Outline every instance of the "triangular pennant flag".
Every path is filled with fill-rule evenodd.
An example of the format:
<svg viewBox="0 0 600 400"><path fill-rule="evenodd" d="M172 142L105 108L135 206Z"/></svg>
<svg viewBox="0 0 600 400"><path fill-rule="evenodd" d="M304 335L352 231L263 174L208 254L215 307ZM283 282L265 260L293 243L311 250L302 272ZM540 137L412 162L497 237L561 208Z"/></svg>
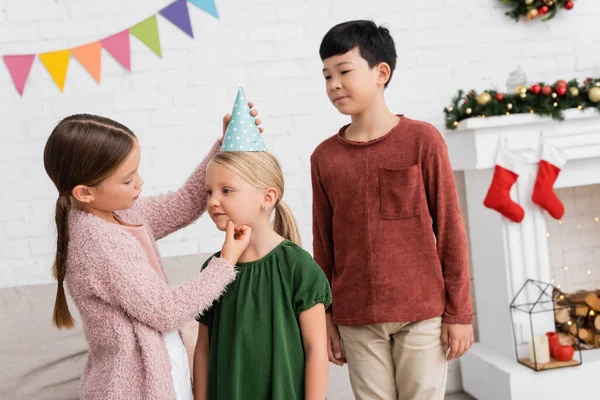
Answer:
<svg viewBox="0 0 600 400"><path fill-rule="evenodd" d="M71 50L60 50L58 51L48 52L39 54L39 57L61 92L63 91L69 62L71 55Z"/></svg>
<svg viewBox="0 0 600 400"><path fill-rule="evenodd" d="M72 50L73 54L77 59L98 83L100 82L101 60L101 56L102 44L99 42L94 42L89 44L77 47Z"/></svg>
<svg viewBox="0 0 600 400"><path fill-rule="evenodd" d="M267 151L261 133L256 125L255 120L250 113L250 109L248 105L248 101L245 95L244 90L240 87L238 91L229 122L223 140L221 151L241 151L256 152Z"/></svg>
<svg viewBox="0 0 600 400"><path fill-rule="evenodd" d="M188 1L201 9L217 18L219 18L218 12L215 5L214 0L188 0Z"/></svg>
<svg viewBox="0 0 600 400"><path fill-rule="evenodd" d="M179 28L192 38L194 37L191 25L190 20L187 4L187 0L177 0L160 11L159 12L160 14Z"/></svg>
<svg viewBox="0 0 600 400"><path fill-rule="evenodd" d="M116 60L128 70L131 71L130 56L130 47L129 30L126 30L101 40L102 47L108 51Z"/></svg>
<svg viewBox="0 0 600 400"><path fill-rule="evenodd" d="M130 28L130 33L141 41L145 44L159 56L162 56L159 37L158 33L158 29L156 15L154 15L137 24Z"/></svg>
<svg viewBox="0 0 600 400"><path fill-rule="evenodd" d="M15 86L20 95L22 95L24 90L25 85L33 63L36 55L7 55L3 57L3 58Z"/></svg>

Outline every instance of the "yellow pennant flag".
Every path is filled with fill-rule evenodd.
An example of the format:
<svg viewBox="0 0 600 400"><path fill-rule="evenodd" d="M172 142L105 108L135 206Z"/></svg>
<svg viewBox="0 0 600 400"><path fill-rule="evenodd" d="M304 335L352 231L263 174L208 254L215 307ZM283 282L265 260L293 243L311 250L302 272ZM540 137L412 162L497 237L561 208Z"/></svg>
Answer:
<svg viewBox="0 0 600 400"><path fill-rule="evenodd" d="M71 54L71 50L61 50L52 52L40 53L39 56L40 60L44 65L61 92L63 91L70 58Z"/></svg>

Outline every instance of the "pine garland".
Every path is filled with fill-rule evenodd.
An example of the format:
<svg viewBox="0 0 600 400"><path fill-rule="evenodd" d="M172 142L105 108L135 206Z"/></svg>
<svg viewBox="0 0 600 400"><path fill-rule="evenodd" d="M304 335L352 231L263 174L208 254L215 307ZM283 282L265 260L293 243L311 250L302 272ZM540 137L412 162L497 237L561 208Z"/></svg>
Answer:
<svg viewBox="0 0 600 400"><path fill-rule="evenodd" d="M472 90L465 95L464 90L459 90L457 95L452 100L451 105L444 109L446 129L456 129L463 120L475 117L485 117L527 113L536 114L542 116L549 116L558 121L564 120L563 110L576 109L583 110L589 108L593 108L600 112L600 78L587 78L581 85L578 80L574 79L568 82L561 80L551 85L541 82L528 88L521 86L517 88L516 93L501 93L493 90L489 90L478 94Z"/></svg>
<svg viewBox="0 0 600 400"><path fill-rule="evenodd" d="M506 5L513 7L511 11L506 12L505 14L518 22L521 16L531 20L535 19L539 16L543 16L542 20L546 21L553 18L561 9L570 10L575 6L572 0L500 0Z"/></svg>

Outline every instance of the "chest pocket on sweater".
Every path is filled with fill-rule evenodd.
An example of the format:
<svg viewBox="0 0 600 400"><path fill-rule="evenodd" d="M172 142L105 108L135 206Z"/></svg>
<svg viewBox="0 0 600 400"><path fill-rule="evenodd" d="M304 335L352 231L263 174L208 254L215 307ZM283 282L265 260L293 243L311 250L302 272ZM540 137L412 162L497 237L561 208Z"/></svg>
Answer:
<svg viewBox="0 0 600 400"><path fill-rule="evenodd" d="M381 210L381 215L383 219L404 219L416 217L421 215L422 205L422 183L420 167L418 164L407 168L397 169L379 168L379 183Z"/></svg>

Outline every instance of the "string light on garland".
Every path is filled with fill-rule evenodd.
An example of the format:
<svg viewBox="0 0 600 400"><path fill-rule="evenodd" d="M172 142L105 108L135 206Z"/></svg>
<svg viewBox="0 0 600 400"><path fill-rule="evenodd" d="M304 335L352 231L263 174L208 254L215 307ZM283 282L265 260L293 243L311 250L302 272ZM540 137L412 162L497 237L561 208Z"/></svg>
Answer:
<svg viewBox="0 0 600 400"><path fill-rule="evenodd" d="M523 17L530 21L536 19L540 16L543 16L542 20L546 21L553 18L557 13L563 9L568 11L573 9L575 3L571 0L499 0L506 5L512 7L512 10L504 13L506 15L518 22L521 17Z"/></svg>
<svg viewBox="0 0 600 400"><path fill-rule="evenodd" d="M482 117L505 116L522 113L529 113L541 116L548 116L555 120L560 121L564 120L563 110L574 109L582 110L592 108L600 112L600 78L587 78L583 82L573 79L569 81L559 80L552 84L542 82L534 84L528 87L521 85L516 87L513 93L504 93L493 90L486 90L479 93L473 90L466 92L460 89L457 95L453 97L450 105L444 108L446 127L451 130L456 129L461 121L469 118Z"/></svg>

